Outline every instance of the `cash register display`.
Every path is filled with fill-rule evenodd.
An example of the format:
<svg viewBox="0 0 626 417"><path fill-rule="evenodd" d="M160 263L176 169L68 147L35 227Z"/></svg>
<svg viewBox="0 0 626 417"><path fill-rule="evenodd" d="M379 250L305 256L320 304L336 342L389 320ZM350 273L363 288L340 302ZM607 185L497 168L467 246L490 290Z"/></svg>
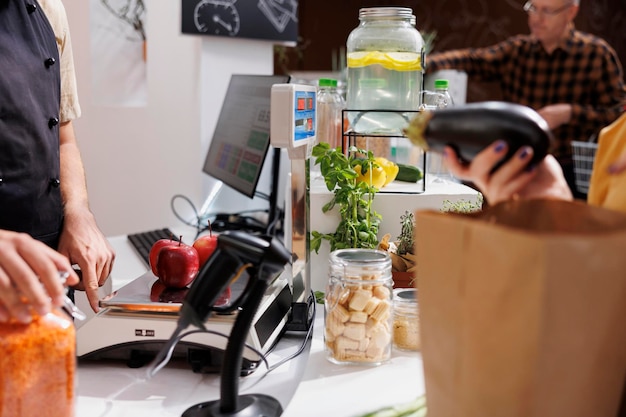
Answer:
<svg viewBox="0 0 626 417"><path fill-rule="evenodd" d="M232 74L230 81L203 168L205 173L221 181L228 186L251 198L254 196L270 143L270 116L271 88L273 84L288 83L289 76L250 75Z"/></svg>

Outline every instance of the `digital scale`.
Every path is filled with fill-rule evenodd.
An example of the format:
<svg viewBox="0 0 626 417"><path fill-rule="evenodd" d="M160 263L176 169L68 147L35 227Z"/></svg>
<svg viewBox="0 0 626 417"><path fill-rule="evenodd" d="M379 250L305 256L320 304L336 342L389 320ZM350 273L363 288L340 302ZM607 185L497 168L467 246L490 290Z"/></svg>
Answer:
<svg viewBox="0 0 626 417"><path fill-rule="evenodd" d="M173 334L177 324L181 302L150 301L152 286L158 279L149 271L100 302L101 311L77 330L77 356L82 360L99 360L104 359L125 360L130 367L141 367L150 361ZM287 280L278 278L268 287L258 309L249 332L243 354L242 375L248 375L257 368L261 360L260 354L265 355L281 335L288 321L292 300L292 296ZM238 313L220 314L213 312L205 322L206 329L221 335L201 331L198 327L191 325L174 350L173 358L186 358L194 372L219 372L224 351L233 325ZM245 272L240 279L231 285L232 298L236 299L243 290L245 283ZM182 301L183 294L169 293L170 297Z"/></svg>

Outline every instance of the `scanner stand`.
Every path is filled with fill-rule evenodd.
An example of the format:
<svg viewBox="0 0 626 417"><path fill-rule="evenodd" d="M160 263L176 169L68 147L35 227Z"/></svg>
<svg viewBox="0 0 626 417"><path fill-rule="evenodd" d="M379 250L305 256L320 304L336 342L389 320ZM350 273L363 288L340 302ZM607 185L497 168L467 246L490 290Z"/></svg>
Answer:
<svg viewBox="0 0 626 417"><path fill-rule="evenodd" d="M181 417L250 417L254 416L277 417L281 415L283 411L281 404L276 398L263 394L248 394L239 396L239 371L241 367L246 336L249 332L253 319L268 285L265 279L257 279L250 293L245 307L240 310L231 332L226 348L221 374L220 399L197 404L189 408L183 413Z"/></svg>

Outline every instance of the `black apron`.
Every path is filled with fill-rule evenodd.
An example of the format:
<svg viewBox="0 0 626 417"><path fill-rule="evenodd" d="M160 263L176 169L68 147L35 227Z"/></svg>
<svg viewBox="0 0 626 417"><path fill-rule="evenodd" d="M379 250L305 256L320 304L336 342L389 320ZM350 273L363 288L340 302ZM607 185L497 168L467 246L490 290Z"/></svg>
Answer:
<svg viewBox="0 0 626 417"><path fill-rule="evenodd" d="M60 75L59 54L53 30L37 0L0 0L0 229L24 232L56 248L63 220L63 212L60 191L59 119L60 109Z"/></svg>

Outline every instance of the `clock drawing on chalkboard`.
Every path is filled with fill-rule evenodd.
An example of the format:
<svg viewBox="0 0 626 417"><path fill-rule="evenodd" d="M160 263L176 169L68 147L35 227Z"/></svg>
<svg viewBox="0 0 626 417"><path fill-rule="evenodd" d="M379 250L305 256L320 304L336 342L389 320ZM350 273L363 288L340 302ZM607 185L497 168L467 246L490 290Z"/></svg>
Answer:
<svg viewBox="0 0 626 417"><path fill-rule="evenodd" d="M186 34L268 40L279 42L295 46L298 36L298 0L181 0L181 31Z"/></svg>
<svg viewBox="0 0 626 417"><path fill-rule="evenodd" d="M237 0L202 0L195 6L194 13L194 22L198 32L216 35L229 36L236 36L240 29L240 17L235 4Z"/></svg>

